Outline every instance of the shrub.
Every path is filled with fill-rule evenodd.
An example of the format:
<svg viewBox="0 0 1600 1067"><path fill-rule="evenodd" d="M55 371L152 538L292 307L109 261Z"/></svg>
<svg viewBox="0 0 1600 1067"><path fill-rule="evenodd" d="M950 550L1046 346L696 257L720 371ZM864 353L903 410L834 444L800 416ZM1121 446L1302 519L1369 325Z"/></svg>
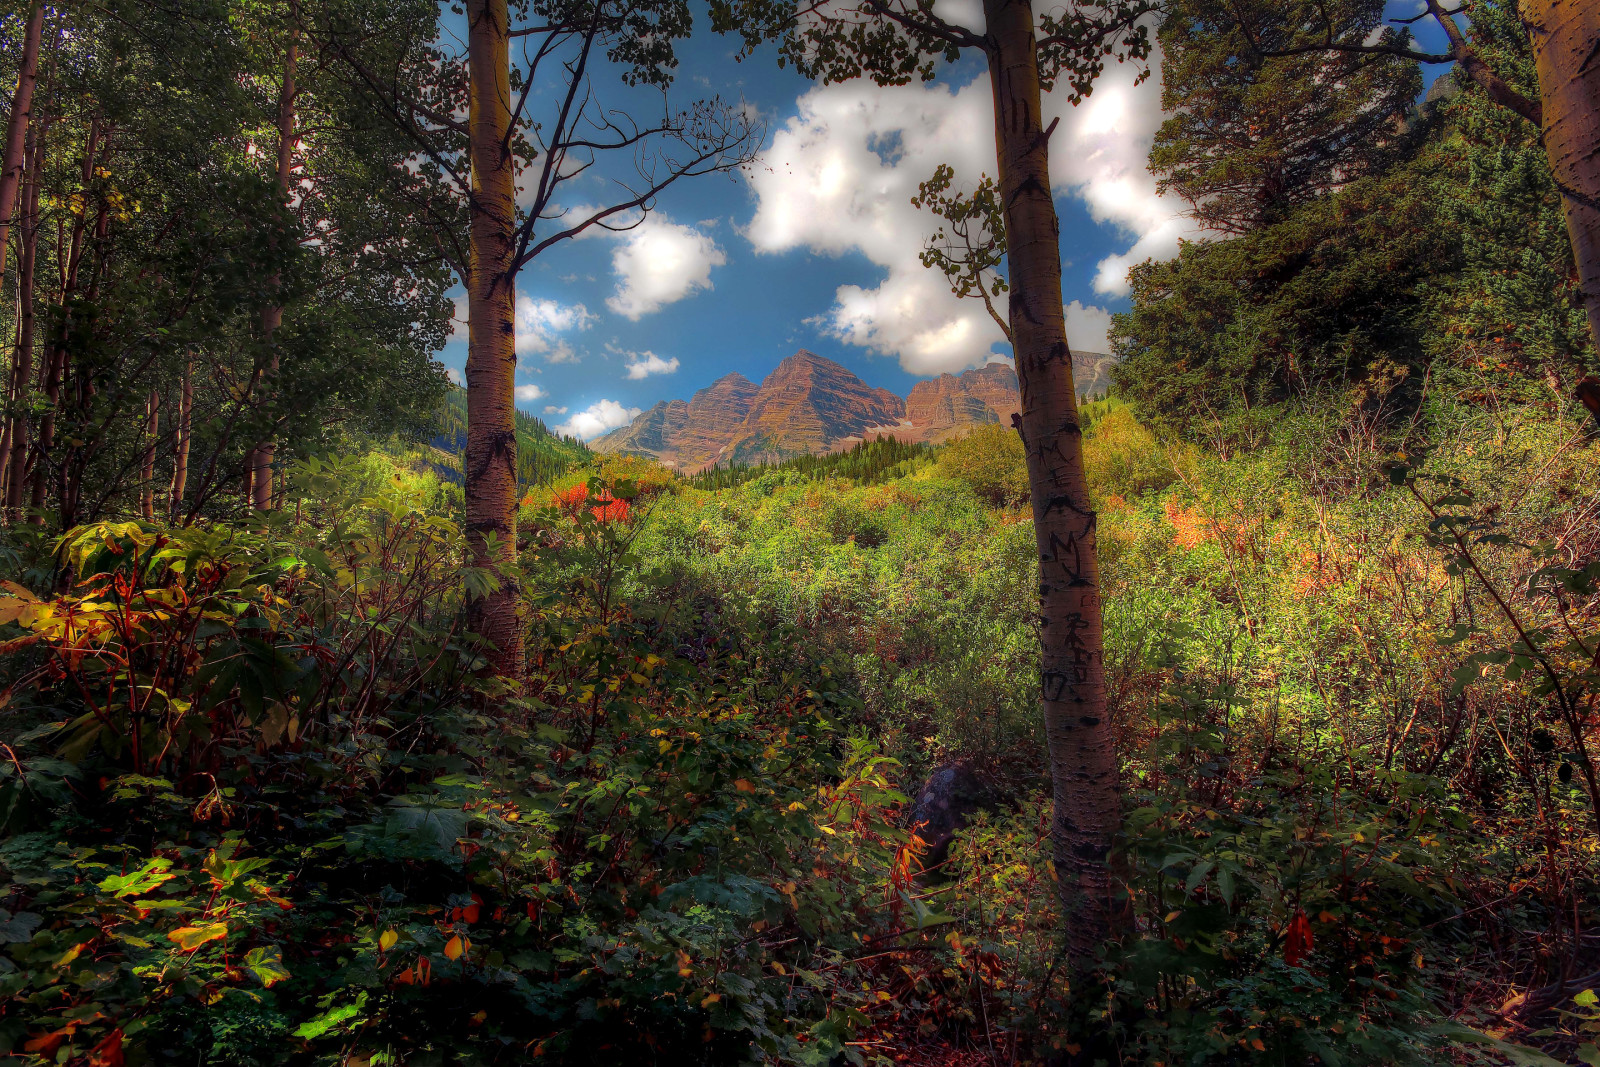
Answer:
<svg viewBox="0 0 1600 1067"><path fill-rule="evenodd" d="M1134 417L1131 409L1119 403L1114 403L1095 419L1084 438L1084 461L1086 477L1092 491L1101 499L1114 495L1129 499L1171 485L1177 478L1164 448L1151 432Z"/></svg>
<svg viewBox="0 0 1600 1067"><path fill-rule="evenodd" d="M941 449L937 463L941 472L967 485L990 507L1014 507L1024 505L1030 496L1025 454L1021 439L1014 429L1000 424L986 424L975 429Z"/></svg>

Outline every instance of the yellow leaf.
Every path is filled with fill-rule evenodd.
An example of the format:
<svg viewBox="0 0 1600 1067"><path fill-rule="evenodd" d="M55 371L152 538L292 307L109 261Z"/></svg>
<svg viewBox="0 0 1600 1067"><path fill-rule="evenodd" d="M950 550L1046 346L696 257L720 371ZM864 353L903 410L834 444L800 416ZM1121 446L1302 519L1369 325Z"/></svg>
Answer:
<svg viewBox="0 0 1600 1067"><path fill-rule="evenodd" d="M460 958L470 946L470 942L458 935L451 938L444 948L444 953L447 959L454 961Z"/></svg>
<svg viewBox="0 0 1600 1067"><path fill-rule="evenodd" d="M1257 1051L1265 1051L1265 1046L1260 1038L1252 1038L1250 1042L1251 1047Z"/></svg>
<svg viewBox="0 0 1600 1067"><path fill-rule="evenodd" d="M398 941L398 932L392 929L383 932L379 938L379 946L381 951L386 952L390 950Z"/></svg>
<svg viewBox="0 0 1600 1067"><path fill-rule="evenodd" d="M1166 915L1164 921L1170 923L1180 916L1181 912L1176 910L1174 910Z"/></svg>
<svg viewBox="0 0 1600 1067"><path fill-rule="evenodd" d="M734 784L737 790L741 792L751 792L755 791L755 787L751 782L743 778L736 780Z"/></svg>
<svg viewBox="0 0 1600 1067"><path fill-rule="evenodd" d="M166 937L184 951L193 951L207 942L223 938L228 934L228 926L224 923L218 922L200 926L181 927L170 932Z"/></svg>
<svg viewBox="0 0 1600 1067"><path fill-rule="evenodd" d="M836 836L837 832L832 828L825 825L819 827L825 834Z"/></svg>
<svg viewBox="0 0 1600 1067"><path fill-rule="evenodd" d="M701 1004L701 1008L707 1008L714 1004L719 1002L721 998L719 994L713 993L707 995Z"/></svg>

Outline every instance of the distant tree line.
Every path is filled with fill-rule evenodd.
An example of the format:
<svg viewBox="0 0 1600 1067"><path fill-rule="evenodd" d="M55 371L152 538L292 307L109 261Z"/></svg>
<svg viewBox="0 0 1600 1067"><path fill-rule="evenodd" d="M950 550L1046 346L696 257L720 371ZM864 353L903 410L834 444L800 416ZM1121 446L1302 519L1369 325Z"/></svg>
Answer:
<svg viewBox="0 0 1600 1067"><path fill-rule="evenodd" d="M694 489L715 490L736 487L775 471L792 471L806 479L847 478L865 485L876 484L903 476L912 467L933 457L934 449L927 444L903 442L891 435L880 435L869 441L863 441L846 451L818 456L802 456L776 464L714 466L685 480L686 484Z"/></svg>

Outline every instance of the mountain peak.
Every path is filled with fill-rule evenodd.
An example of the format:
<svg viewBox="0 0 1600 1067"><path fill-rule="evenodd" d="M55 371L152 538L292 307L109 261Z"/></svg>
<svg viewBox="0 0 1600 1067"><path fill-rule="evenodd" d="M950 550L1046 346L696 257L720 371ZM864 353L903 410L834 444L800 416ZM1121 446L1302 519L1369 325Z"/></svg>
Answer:
<svg viewBox="0 0 1600 1067"><path fill-rule="evenodd" d="M778 364L758 386L734 371L696 392L689 401L660 402L623 427L592 442L596 451L644 455L676 469L693 472L715 464L769 462L840 450L878 434L891 434L904 441L944 442L979 424L1008 423L1020 407L1020 389L1010 362L998 361L963 372L917 382L907 399L870 385L840 363L801 348ZM1079 374L1079 387L1100 379L1109 357L1077 352L1074 367L1088 354L1090 375Z"/></svg>

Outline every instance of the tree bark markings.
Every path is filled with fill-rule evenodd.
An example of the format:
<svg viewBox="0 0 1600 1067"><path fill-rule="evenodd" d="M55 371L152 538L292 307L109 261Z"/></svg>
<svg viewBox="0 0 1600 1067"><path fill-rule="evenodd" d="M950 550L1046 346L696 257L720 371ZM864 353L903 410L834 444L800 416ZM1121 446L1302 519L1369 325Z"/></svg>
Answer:
<svg viewBox="0 0 1600 1067"><path fill-rule="evenodd" d="M1592 339L1600 349L1600 6L1575 0L1523 0L1522 13L1533 47L1541 96L1543 141L1562 202Z"/></svg>
<svg viewBox="0 0 1600 1067"><path fill-rule="evenodd" d="M468 348L466 371L468 434L464 472L466 532L473 565L491 572L499 584L495 590L470 600L468 608L470 629L490 642L493 670L519 685L524 667L524 641L520 591L514 576L516 545L516 446L514 415L515 332L514 303L515 171L510 147L509 18L506 0L468 0L470 89L468 126L471 165Z"/></svg>
<svg viewBox="0 0 1600 1067"><path fill-rule="evenodd" d="M1087 966L1111 929L1116 887L1107 859L1121 819L1118 760L1107 712L1103 668L1100 586L1096 556L1096 520L1083 468L1082 442L1061 291L1059 225L1049 184L1048 131L1043 128L1034 14L1029 0L985 0L989 64L995 111L997 157L1006 228L1011 295L1009 317L1022 402L1019 426L1026 447L1039 566L1041 697L1052 773L1054 861L1075 971Z"/></svg>

